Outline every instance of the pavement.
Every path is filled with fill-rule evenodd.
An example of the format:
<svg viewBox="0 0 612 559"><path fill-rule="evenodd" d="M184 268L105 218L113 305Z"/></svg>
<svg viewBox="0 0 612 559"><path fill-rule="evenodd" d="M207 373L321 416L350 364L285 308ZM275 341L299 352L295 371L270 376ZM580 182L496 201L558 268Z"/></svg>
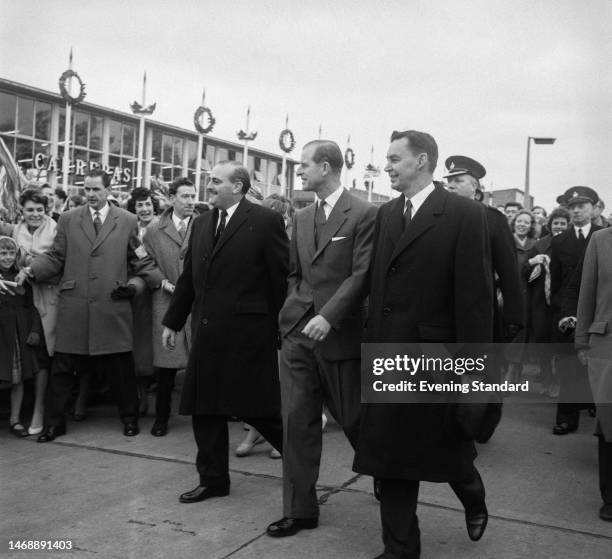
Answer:
<svg viewBox="0 0 612 559"><path fill-rule="evenodd" d="M250 457L230 457L232 486L230 496L187 505L178 503L178 495L196 486L198 480L194 465L195 449L189 417L172 416L168 436L159 439L148 434L153 418L141 418L141 435L132 438L124 437L112 406L92 407L88 421L68 424L68 433L49 444L36 444L35 437L16 439L4 425L0 439L0 557L66 557L115 559L196 559L309 559L313 558L370 559L382 552L378 507L372 493L371 479L351 472L352 452L339 427L331 420L326 429L318 490L321 506L320 527L289 538L273 539L264 534L267 524L282 517L282 463L269 458L269 444L258 445ZM462 508L447 484L421 483L418 509L423 559L445 558L460 559L578 558L612 559L612 524L597 517L601 501L598 489L596 439L592 435L595 421L583 413L579 432L560 437L551 434L555 405L508 401L505 407L503 420L490 443L478 447L477 465L485 482L490 519L484 538L475 544L467 538ZM74 549L70 552L7 551L9 540L72 540ZM231 449L245 436L241 423L230 423Z"/></svg>

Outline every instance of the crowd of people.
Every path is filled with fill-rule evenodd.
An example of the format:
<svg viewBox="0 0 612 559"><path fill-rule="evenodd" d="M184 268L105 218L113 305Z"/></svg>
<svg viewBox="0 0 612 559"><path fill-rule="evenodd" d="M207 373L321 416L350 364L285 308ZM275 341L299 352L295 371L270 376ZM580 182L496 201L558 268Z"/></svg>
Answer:
<svg viewBox="0 0 612 559"><path fill-rule="evenodd" d="M19 437L35 435L42 444L66 434L66 413L71 401L76 422L86 419L89 394L106 387L111 391L126 437L139 434L139 417L147 413L149 393L156 391L153 437L167 435L176 372L185 371L178 413L192 416L199 484L179 497L184 504L227 495L230 491L228 418L243 420L249 432L234 452L243 457L265 438L283 463L283 517L267 527L268 536L283 537L318 526L319 510L316 492L326 408L343 430L355 452L354 471L374 477L374 492L380 503L384 551L380 558L416 558L421 554L416 508L420 481L448 482L465 508L466 529L471 540L481 539L488 521L484 485L475 464L474 432L483 418L459 416L452 404L361 404L360 343L453 342L494 344L492 377L520 383L526 363L539 365L539 392L558 401L552 433L563 436L577 430L582 409L597 416L602 520L612 521L612 380L610 323L612 230L603 214L605 205L593 188L574 185L560 194L552 211L511 202L497 208L482 204L485 167L471 157L448 157L444 183L432 180L438 157L436 141L428 134L411 130L392 133L385 169L398 196L378 209L341 187L342 154L336 143L318 139L305 145L296 171L303 190L314 192L316 202L297 212L287 198L276 194L261 201L253 197L249 171L236 161L221 161L211 170L206 204L197 202L195 186L185 177L171 183L166 199L143 187L119 197L112 196L110 176L97 169L86 174L82 196L45 186L25 189L20 196L21 215L16 223L0 222L0 386L10 390L10 432ZM23 418L24 385L33 385L34 403L31 419ZM490 404L499 415L501 403Z"/></svg>

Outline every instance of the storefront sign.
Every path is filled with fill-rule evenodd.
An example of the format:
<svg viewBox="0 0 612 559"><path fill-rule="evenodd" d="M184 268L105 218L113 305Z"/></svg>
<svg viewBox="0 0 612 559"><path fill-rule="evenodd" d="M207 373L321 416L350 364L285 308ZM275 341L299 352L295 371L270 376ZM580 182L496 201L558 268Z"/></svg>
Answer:
<svg viewBox="0 0 612 559"><path fill-rule="evenodd" d="M109 165L102 165L97 162L89 162L78 159L70 161L69 169L69 173L78 176L84 176L90 170L98 169L102 168L107 173L113 175L113 180L118 183L129 183L132 178L132 170L129 168L113 167ZM33 161L35 169L40 170L44 169L48 172L62 172L62 160L59 158L53 158L41 153L37 153Z"/></svg>

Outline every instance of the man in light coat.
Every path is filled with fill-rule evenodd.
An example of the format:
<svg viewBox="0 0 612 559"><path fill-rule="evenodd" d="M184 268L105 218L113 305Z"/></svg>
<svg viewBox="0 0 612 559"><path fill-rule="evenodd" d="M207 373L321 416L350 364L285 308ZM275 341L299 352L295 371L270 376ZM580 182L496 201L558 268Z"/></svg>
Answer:
<svg viewBox="0 0 612 559"><path fill-rule="evenodd" d="M124 427L124 436L138 435L137 393L132 352L133 346L133 324L130 300L136 288L127 285L129 271L143 278L151 288L162 282L160 275L138 240L137 220L135 216L107 202L110 191L110 176L99 170L91 170L85 178L84 189L88 204L61 215L54 244L50 251L34 258L29 266L22 270L20 281L28 277L33 281L43 281L60 273L56 346L47 393L45 411L45 429L38 439L39 442L48 442L66 433L65 410L72 388L75 370L96 366L105 371L115 398Z"/></svg>
<svg viewBox="0 0 612 559"><path fill-rule="evenodd" d="M188 178L179 178L169 185L169 194L171 206L163 212L159 219L148 227L144 236L144 245L148 254L152 257L164 278L159 289L154 292L152 301L153 319L152 327L153 363L157 379L156 418L150 433L155 436L166 436L171 406L171 395L177 370L186 368L188 360L190 343L190 329L188 320L184 329L177 333L174 350L170 352L161 344L163 327L162 320L167 310L178 279L183 269L183 265L188 246L196 198L196 192L193 184Z"/></svg>
<svg viewBox="0 0 612 559"><path fill-rule="evenodd" d="M606 228L599 231L594 232L586 250L579 293L575 342L579 358L583 364L587 364L590 383L597 410L597 425L600 489L603 502L599 515L602 520L612 521L612 318L612 250L612 229Z"/></svg>

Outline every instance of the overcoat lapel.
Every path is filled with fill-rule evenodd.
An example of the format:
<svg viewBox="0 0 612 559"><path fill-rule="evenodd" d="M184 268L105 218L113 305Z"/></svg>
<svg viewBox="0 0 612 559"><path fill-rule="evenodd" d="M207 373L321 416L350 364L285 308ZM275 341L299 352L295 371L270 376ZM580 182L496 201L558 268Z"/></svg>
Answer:
<svg viewBox="0 0 612 559"><path fill-rule="evenodd" d="M348 191L344 190L334 206L322 230L318 247L312 259L314 261L323 251L330 242L334 235L348 218L348 213L351 209L350 198ZM313 220L313 244L314 242L314 218Z"/></svg>
<svg viewBox="0 0 612 559"><path fill-rule="evenodd" d="M237 232L247 219L247 215L250 210L250 203L244 198L242 198L230 220L227 222L225 230L219 239L213 250L212 257L214 257L223 247L233 235ZM213 231L213 239L214 237L214 229ZM216 226L217 220L216 219L215 224Z"/></svg>
<svg viewBox="0 0 612 559"><path fill-rule="evenodd" d="M92 247L92 251L102 244L104 241L116 226L116 223L119 217L119 213L118 212L114 205L109 203L109 211L100 231ZM93 220L92 222L92 228L93 226ZM95 229L94 232L95 235Z"/></svg>
<svg viewBox="0 0 612 559"><path fill-rule="evenodd" d="M160 230L173 240L180 248L183 242L174 224L172 217L172 213L162 216L162 223L160 226ZM186 233L185 238L189 237ZM191 225L191 219L189 225Z"/></svg>
<svg viewBox="0 0 612 559"><path fill-rule="evenodd" d="M428 196L413 218L409 225L404 231L397 243L392 254L389 264L403 251L407 249L413 242L428 230L434 226L438 215L443 213L446 197L450 195L440 187L436 187L434 191Z"/></svg>
<svg viewBox="0 0 612 559"><path fill-rule="evenodd" d="M315 226L314 222L315 212L315 204L313 203L305 208L297 224L297 238L299 245L298 251L301 252L302 246L306 252L306 257L303 261L308 261L312 260L315 253L315 239L314 230Z"/></svg>
<svg viewBox="0 0 612 559"><path fill-rule="evenodd" d="M96 236L92 218L89 210L89 206L85 205L81 210L80 221L80 226L85 234L91 245L93 245L96 239Z"/></svg>

